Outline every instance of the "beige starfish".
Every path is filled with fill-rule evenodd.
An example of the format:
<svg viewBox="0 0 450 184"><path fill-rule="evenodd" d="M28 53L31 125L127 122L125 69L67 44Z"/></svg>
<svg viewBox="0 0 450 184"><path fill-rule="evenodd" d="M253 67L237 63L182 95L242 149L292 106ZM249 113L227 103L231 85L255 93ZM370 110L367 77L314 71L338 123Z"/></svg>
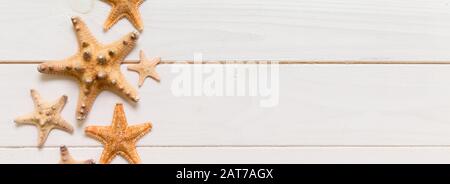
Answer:
<svg viewBox="0 0 450 184"><path fill-rule="evenodd" d="M104 146L104 149L100 159L99 163L104 164L110 163L115 156L119 154L125 158L129 162L135 164L140 163L140 158L137 152L136 147L136 143L140 138L146 134L151 130L152 126L150 122L131 126L128 126L125 114L123 108L123 104L116 104L113 117L112 124L111 126L92 126L86 127L85 132L87 135L101 141Z"/></svg>
<svg viewBox="0 0 450 184"><path fill-rule="evenodd" d="M57 100L56 102L52 103L42 102L41 98L37 91L32 89L31 94L35 107L35 111L27 115L21 116L14 120L18 125L25 124L30 124L35 125L38 129L39 133L38 144L39 148L43 146L51 130L56 128L73 134L73 127L60 116L60 113L65 105L68 97L64 95Z"/></svg>
<svg viewBox="0 0 450 184"><path fill-rule="evenodd" d="M112 9L109 16L104 25L104 30L106 31L110 29L114 24L124 17L126 17L139 31L143 31L143 24L139 11L139 6L145 1L143 0L101 0L111 5Z"/></svg>
<svg viewBox="0 0 450 184"><path fill-rule="evenodd" d="M92 159L82 161L78 161L76 160L71 156L69 151L67 147L65 146L61 146L60 148L60 152L61 158L59 162L59 164L95 164L94 160Z"/></svg>
<svg viewBox="0 0 450 184"><path fill-rule="evenodd" d="M153 59L150 61L147 59L143 51L141 49L140 54L140 63L138 64L129 65L128 68L128 70L134 71L139 73L139 87L141 87L147 77L150 77L159 82L160 80L160 78L158 74L155 69L157 65L161 62L161 58L158 57Z"/></svg>
<svg viewBox="0 0 450 184"><path fill-rule="evenodd" d="M73 77L78 81L80 88L77 110L77 120L84 120L90 111L97 96L104 90L110 90L136 102L139 100L137 92L126 80L120 70L120 66L126 56L131 52L135 45L138 38L138 33L130 33L121 39L108 45L104 45L100 43L93 37L85 24L81 19L76 17L72 19L79 45L79 51L73 56L61 61L47 62L40 65L38 69L41 73L65 75Z"/></svg>

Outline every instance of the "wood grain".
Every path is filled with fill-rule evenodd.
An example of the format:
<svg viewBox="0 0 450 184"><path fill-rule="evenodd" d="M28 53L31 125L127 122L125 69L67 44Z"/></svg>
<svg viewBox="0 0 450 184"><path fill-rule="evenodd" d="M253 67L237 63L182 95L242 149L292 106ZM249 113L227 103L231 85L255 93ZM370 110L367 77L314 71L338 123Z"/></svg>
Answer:
<svg viewBox="0 0 450 184"><path fill-rule="evenodd" d="M29 89L34 88L40 91L43 97L48 100L65 93L70 98L62 114L67 120L76 126L75 134L71 136L61 131L53 131L45 146L57 146L63 144L74 146L99 146L97 142L84 136L83 129L86 125L109 125L111 120L114 104L118 102L124 103L129 123L141 123L149 120L153 122L155 129L138 143L142 146L316 146L327 146L372 145L385 146L406 145L410 146L433 145L450 145L450 120L447 115L450 110L450 87L448 82L450 66L444 65L281 65L279 71L279 104L268 108L260 106L260 101L269 97L236 96L222 97L194 96L178 97L173 94L172 85L178 75L171 72L173 65L163 65L158 68L162 80L160 85L149 79L140 90L141 101L135 106L108 92L101 94L94 105L93 109L85 124L78 126L75 120L75 104L78 92L76 82L57 77L51 77L37 73L35 65L11 65L7 67L0 67L0 82L8 85L7 90L0 90L3 107L0 113L0 129L2 133L0 147L36 146L36 129L32 127L15 127L12 118L32 110L32 102L29 96ZM124 72L128 80L137 84L138 75L130 72ZM244 75L236 75L235 81L247 80ZM229 65L240 69L246 65ZM177 65L181 67L190 67L193 65Z"/></svg>
<svg viewBox="0 0 450 184"><path fill-rule="evenodd" d="M449 0L416 0L410 1L396 0L247 0L148 0L141 7L145 29L140 39L138 47L127 59L132 60L138 59L138 50L143 49L149 57L160 56L165 60L192 60L194 53L203 53L204 60L256 60L357 61L450 61L450 20L450 11ZM2 27L0 37L3 46L0 50L0 60L54 60L66 58L74 53L77 47L70 20L71 16L81 16L88 24L98 39L103 42L110 42L135 29L125 20L121 21L109 32L103 33L102 26L108 14L110 7L100 1L94 1L94 7L89 13L79 13L73 10L69 1L53 0L41 0L37 3L31 3L27 0L17 0L0 5Z"/></svg>
<svg viewBox="0 0 450 184"><path fill-rule="evenodd" d="M264 61L260 60L228 60L206 61L186 60L182 61L168 60L163 60L159 63L162 65L179 64L225 64L223 65L230 64L261 64L274 63L282 65L292 65L315 64L319 64L334 65L338 64L351 65L364 65L368 64L371 65L375 64L392 65L404 65L408 64L417 65L428 64L426 65L432 64L436 64L441 65L450 64L450 61L392 61L387 60L383 61L379 61L373 60L369 61L358 60L360 61L342 60L327 61L325 60L316 61L300 60L294 60L272 61L268 60ZM0 65L23 64L39 64L54 60L0 60ZM139 63L139 60L124 60L121 64L135 64Z"/></svg>
<svg viewBox="0 0 450 184"><path fill-rule="evenodd" d="M414 164L432 163L439 164L446 163L450 163L449 155L450 153L450 148L363 148L348 147L330 148L294 148L290 147L282 148L265 147L253 148L247 148L233 147L229 148L205 147L139 147L138 150L143 163L146 164L171 164L175 163L190 164L200 163L215 164L272 164L277 163L292 164L296 163L301 164L312 164L333 163L337 164L348 163L372 163L377 164L382 163L403 164L416 163ZM46 164L59 162L59 150L56 148L49 148L39 151L34 148L20 148L14 149L4 148L0 148L0 158L2 163L14 164L19 163L41 163ZM98 161L102 148L97 147L89 148L75 148L71 147L70 150L72 155L76 158L82 159L93 158ZM119 156L111 163L116 164L123 164L127 162Z"/></svg>

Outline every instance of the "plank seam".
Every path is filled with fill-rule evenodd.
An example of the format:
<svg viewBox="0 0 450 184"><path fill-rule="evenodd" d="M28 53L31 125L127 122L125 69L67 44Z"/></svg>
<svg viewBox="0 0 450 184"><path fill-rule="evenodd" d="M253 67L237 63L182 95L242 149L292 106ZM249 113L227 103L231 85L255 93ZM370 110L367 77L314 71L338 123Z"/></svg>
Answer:
<svg viewBox="0 0 450 184"><path fill-rule="evenodd" d="M141 148L450 148L450 145L149 145L145 146L135 146ZM36 146L0 146L0 149L12 149L33 148L39 148ZM104 148L100 145L96 146L69 146L72 148ZM59 146L46 146L42 149L49 148L59 148Z"/></svg>
<svg viewBox="0 0 450 184"><path fill-rule="evenodd" d="M417 65L450 64L450 61L311 61L289 60L283 60L279 61L273 60L274 61L268 60L245 60L223 61L205 61L201 62L184 60L186 61L164 60L159 63L163 65L178 64L271 64L271 62L277 62L282 65L293 65L316 64L334 64L339 65L337 64L367 65L375 64L390 65L402 65L406 64ZM51 61L51 60L45 61L47 60L34 61L19 60L15 61L0 61L0 65L12 65L39 64ZM137 60L127 60L121 64L136 64L140 62Z"/></svg>

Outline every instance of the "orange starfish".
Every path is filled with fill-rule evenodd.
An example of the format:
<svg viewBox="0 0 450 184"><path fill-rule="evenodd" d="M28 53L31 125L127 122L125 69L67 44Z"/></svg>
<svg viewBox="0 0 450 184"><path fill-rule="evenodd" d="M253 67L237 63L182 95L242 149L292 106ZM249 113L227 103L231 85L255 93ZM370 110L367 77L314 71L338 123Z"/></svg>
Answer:
<svg viewBox="0 0 450 184"><path fill-rule="evenodd" d="M99 163L104 164L110 163L116 155L120 155L125 158L129 162L135 164L140 163L140 158L137 152L136 147L136 143L140 138L146 134L151 130L152 126L150 122L132 126L128 126L125 114L123 108L123 104L116 104L113 117L112 124L111 126L92 126L86 127L85 132L87 135L92 137L102 142L104 149L100 159Z"/></svg>
<svg viewBox="0 0 450 184"><path fill-rule="evenodd" d="M143 31L143 23L140 14L138 10L139 6L145 1L143 0L101 0L111 5L112 9L109 16L104 25L104 29L105 31L109 30L112 26L113 25L118 22L121 18L126 17L139 31Z"/></svg>
<svg viewBox="0 0 450 184"><path fill-rule="evenodd" d="M161 58L158 57L151 60L151 62L147 59L143 51L141 49L140 54L140 63L138 64L130 65L128 66L128 70L134 71L139 73L139 87L141 87L147 77L151 77L152 78L159 82L160 80L160 78L158 74L155 69L157 65L161 62Z"/></svg>
<svg viewBox="0 0 450 184"><path fill-rule="evenodd" d="M131 52L135 45L138 38L138 33L130 33L121 39L109 45L104 45L100 43L93 37L85 24L77 17L72 19L79 45L79 51L73 56L62 61L48 62L41 64L38 69L42 73L64 75L74 77L78 82L80 87L79 98L77 108L77 120L84 120L90 111L97 96L104 90L110 90L136 102L139 100L137 92L126 80L120 70L120 66L126 56Z"/></svg>
<svg viewBox="0 0 450 184"><path fill-rule="evenodd" d="M44 144L48 137L50 131L56 128L73 134L73 127L59 115L67 101L67 96L64 95L57 100L57 101L53 103L43 102L38 92L32 89L31 94L35 107L35 111L27 115L21 116L14 120L18 125L25 124L32 124L37 126L39 132L38 147L41 148Z"/></svg>

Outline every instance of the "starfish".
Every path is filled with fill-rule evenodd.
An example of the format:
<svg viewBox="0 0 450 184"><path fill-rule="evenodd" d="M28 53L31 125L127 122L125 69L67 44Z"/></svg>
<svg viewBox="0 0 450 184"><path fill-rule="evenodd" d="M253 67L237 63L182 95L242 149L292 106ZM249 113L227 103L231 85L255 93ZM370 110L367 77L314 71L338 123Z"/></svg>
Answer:
<svg viewBox="0 0 450 184"><path fill-rule="evenodd" d="M112 9L109 16L104 25L104 30L106 31L110 29L114 24L118 22L121 18L126 17L134 26L136 28L141 32L143 31L143 23L140 14L138 10L139 6L145 1L143 0L101 0L112 6Z"/></svg>
<svg viewBox="0 0 450 184"><path fill-rule="evenodd" d="M128 66L128 70L134 71L139 73L139 87L141 87L147 77L151 77L152 78L159 82L160 80L160 78L158 74L155 69L157 65L161 62L161 58L158 57L151 60L151 62L147 59L143 51L141 49L140 54L140 63L138 64L130 65Z"/></svg>
<svg viewBox="0 0 450 184"><path fill-rule="evenodd" d="M92 159L82 161L78 161L73 158L70 154L68 148L65 146L61 146L60 149L61 160L60 160L59 164L95 164L94 160Z"/></svg>
<svg viewBox="0 0 450 184"><path fill-rule="evenodd" d="M135 164L140 163L140 158L137 152L136 147L136 143L140 138L146 134L151 130L152 126L150 122L145 123L131 126L128 126L125 114L123 108L123 104L116 104L113 117L112 124L111 126L92 126L86 127L85 132L87 135L100 141L101 141L104 146L104 149L100 159L99 163L104 164L110 163L116 155L120 155L126 159L129 163Z"/></svg>
<svg viewBox="0 0 450 184"><path fill-rule="evenodd" d="M84 120L90 111L97 96L104 90L110 90L119 94L126 98L130 99L136 103L139 99L137 92L125 79L124 75L120 72L120 66L126 56L131 52L135 45L138 38L138 33L130 33L119 40L108 45L104 45L100 43L92 36L85 23L83 23L80 18L76 17L72 19L79 46L79 51L73 56L61 61L57 61L47 62L39 65L38 69L40 73L63 75L70 76L74 78L78 81L80 88L77 110L77 120Z"/></svg>
<svg viewBox="0 0 450 184"><path fill-rule="evenodd" d="M38 129L39 133L38 142L38 147L41 148L44 144L51 130L56 128L73 134L73 127L59 115L67 101L67 96L64 95L57 100L57 101L53 103L43 102L40 96L37 91L32 89L31 92L31 96L33 100L35 107L35 111L27 115L21 116L13 120L19 125L26 124L30 124L35 125Z"/></svg>

